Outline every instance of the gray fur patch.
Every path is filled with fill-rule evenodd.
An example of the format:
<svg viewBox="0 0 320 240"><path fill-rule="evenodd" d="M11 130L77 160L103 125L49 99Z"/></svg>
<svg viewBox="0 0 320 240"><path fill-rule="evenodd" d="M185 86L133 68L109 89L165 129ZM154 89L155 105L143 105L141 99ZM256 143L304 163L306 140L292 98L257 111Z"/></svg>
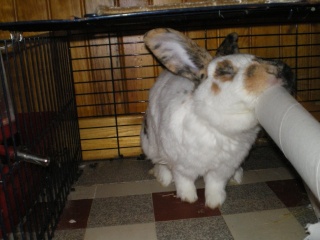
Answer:
<svg viewBox="0 0 320 240"><path fill-rule="evenodd" d="M157 44L156 44L153 49L156 50L161 47L161 43Z"/></svg>
<svg viewBox="0 0 320 240"><path fill-rule="evenodd" d="M145 114L143 124L143 132L147 137L148 139L148 129L147 118L147 114Z"/></svg>

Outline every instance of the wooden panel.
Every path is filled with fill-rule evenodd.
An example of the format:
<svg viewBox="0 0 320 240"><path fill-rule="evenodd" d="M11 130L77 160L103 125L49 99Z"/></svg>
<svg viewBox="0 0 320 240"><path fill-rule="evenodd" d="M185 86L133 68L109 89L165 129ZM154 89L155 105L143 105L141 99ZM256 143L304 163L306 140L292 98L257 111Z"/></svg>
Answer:
<svg viewBox="0 0 320 240"><path fill-rule="evenodd" d="M133 100L138 100L138 101L147 99L147 93L139 90L142 89L148 89L153 84L154 80L149 77L154 76L154 67L144 67L144 65L148 65L153 62L151 55L144 55L148 53L148 52L143 42L143 36L139 35L134 36L122 37L122 47L120 51L121 55L124 56L121 61L126 68L123 71L123 76L127 79L132 79L125 82L124 89L128 91L125 94L125 99L130 102ZM146 105L138 103L136 104L130 104L126 110L130 113L131 112L144 112ZM139 81L134 81L142 78L150 78L149 80Z"/></svg>
<svg viewBox="0 0 320 240"><path fill-rule="evenodd" d="M79 128L81 129L98 127L102 127L115 126L116 122L115 118L113 117L100 117L98 118L87 118L79 119ZM132 115L130 116L121 116L117 117L117 121L118 125L122 126L127 125L136 125L141 123L144 116L140 115Z"/></svg>
<svg viewBox="0 0 320 240"><path fill-rule="evenodd" d="M0 11L1 21L5 22L20 21L42 20L55 19L69 19L74 16L82 17L84 13L84 0L45 0L41 1L35 0L1 0ZM9 38L9 33L5 31L0 31L0 38ZM27 32L23 34L25 37L35 35L42 34L38 33Z"/></svg>
<svg viewBox="0 0 320 240"><path fill-rule="evenodd" d="M83 160L91 160L106 159L106 157L109 158L115 158L119 157L118 154L118 150L116 149L104 149L102 150L98 150L86 151L82 151L82 156Z"/></svg>
<svg viewBox="0 0 320 240"><path fill-rule="evenodd" d="M135 147L140 146L140 140L139 136L133 136L131 137L120 137L118 140L116 137L112 138L91 139L85 140L81 140L82 151L83 150L91 150L110 149L114 149L118 148L118 142L119 144L120 148ZM109 156L105 156L106 159Z"/></svg>
<svg viewBox="0 0 320 240"><path fill-rule="evenodd" d="M142 7L143 6L147 6L148 4L148 0L117 0L118 4L117 5L121 7L125 7L138 6Z"/></svg>
<svg viewBox="0 0 320 240"><path fill-rule="evenodd" d="M17 20L20 21L29 20L27 21L34 20L43 20L50 19L49 8L49 4L48 0L38 1L40 0L27 0L29 1L23 0L15 0L16 4Z"/></svg>
<svg viewBox="0 0 320 240"><path fill-rule="evenodd" d="M250 52L255 55L262 57L277 58L279 57L279 50L278 48L280 43L280 39L279 35L280 33L280 27L276 26L269 26L265 27L255 27L251 28L251 34L253 35L250 40L252 48L253 47L254 47Z"/></svg>
<svg viewBox="0 0 320 240"><path fill-rule="evenodd" d="M182 0L153 0L153 4L156 5L171 4L180 3L184 1Z"/></svg>
<svg viewBox="0 0 320 240"><path fill-rule="evenodd" d="M115 138L111 138L107 139L99 139L81 140L82 151L83 150L95 150L112 148L115 149L118 147L117 143L117 139Z"/></svg>
<svg viewBox="0 0 320 240"><path fill-rule="evenodd" d="M66 19L70 18L71 20L74 16L78 17L82 17L84 12L84 10L83 1L79 0L49 0L49 7L51 19Z"/></svg>
<svg viewBox="0 0 320 240"><path fill-rule="evenodd" d="M95 13L96 11L97 6L101 5L110 6L114 6L114 0L84 0L85 2L85 13Z"/></svg>
<svg viewBox="0 0 320 240"><path fill-rule="evenodd" d="M13 0L1 0L0 9L1 22L11 22L16 20L15 13L14 3ZM5 39L9 38L9 33L6 31L0 31L0 39Z"/></svg>
<svg viewBox="0 0 320 240"><path fill-rule="evenodd" d="M251 45L249 34L250 34L251 28L229 28L225 29L218 29L208 30L207 32L207 36L209 40L207 40L207 49L211 50L209 51L213 57L216 53L216 50L220 45L224 39L227 35L233 32L236 32L239 36L238 43L240 50L241 53L250 53L250 49Z"/></svg>
<svg viewBox="0 0 320 240"><path fill-rule="evenodd" d="M141 127L140 125L131 125L129 126L119 126L118 128L118 132L117 131L116 127L107 127L88 129L81 129L80 131L80 135L81 139L92 139L107 138L116 137L117 135L120 137L139 135Z"/></svg>
<svg viewBox="0 0 320 240"><path fill-rule="evenodd" d="M314 117L319 121L320 121L320 101L316 101L318 102L301 102L302 106L308 110L313 116Z"/></svg>
<svg viewBox="0 0 320 240"><path fill-rule="evenodd" d="M130 148L123 148L120 150L120 154L124 155L122 156L130 157L134 157L138 156L142 153L141 148L142 147L134 147Z"/></svg>
<svg viewBox="0 0 320 240"><path fill-rule="evenodd" d="M80 84L83 82L88 82L93 81L93 75L91 70L92 68L92 64L89 58L90 56L90 50L89 46L90 44L89 40L86 36L80 35L76 32L72 38L70 43L71 47L71 51L72 65L74 73L73 74L75 85L74 84L75 89L75 93L78 94L85 93L89 91L94 91L91 85L87 84ZM90 103L95 103L95 99L94 95L90 94L84 94L79 97L77 97L76 101L79 106ZM88 107L78 107L78 117L87 116L88 111L92 116L97 114L96 108L91 107L87 106Z"/></svg>
<svg viewBox="0 0 320 240"><path fill-rule="evenodd" d="M89 160L87 161L94 160L106 159L106 155L109 158L117 158L119 157L118 152L116 149L102 149L104 150L100 150L84 151L82 153L84 161L85 160ZM141 148L139 147L133 147L131 148L124 148L120 149L120 154L121 154L126 157L135 157L140 155L141 153Z"/></svg>
<svg viewBox="0 0 320 240"><path fill-rule="evenodd" d="M95 160L106 159L106 156L108 159L117 158L119 157L117 149L102 149L104 150L100 150L84 151L82 152L83 160L88 160L86 161ZM125 157L135 157L140 155L141 153L141 148L139 147L133 147L131 148L124 148L120 149L120 155L122 155Z"/></svg>
<svg viewBox="0 0 320 240"><path fill-rule="evenodd" d="M120 154L124 154L124 157L136 156L141 154L140 141L140 135L141 123L143 118L142 115L135 115L131 116L108 117L90 118L79 119L80 135L83 154L83 159L86 160L113 158L118 157L118 153L117 149L119 148ZM116 128L116 123L119 126Z"/></svg>
<svg viewBox="0 0 320 240"><path fill-rule="evenodd" d="M14 2L13 0L1 0L0 14L1 16L1 22L12 21L16 20L15 19Z"/></svg>
<svg viewBox="0 0 320 240"><path fill-rule="evenodd" d="M320 101L316 101L318 102L301 102L302 106L308 110L308 111L312 112L316 112L316 111L320 112Z"/></svg>

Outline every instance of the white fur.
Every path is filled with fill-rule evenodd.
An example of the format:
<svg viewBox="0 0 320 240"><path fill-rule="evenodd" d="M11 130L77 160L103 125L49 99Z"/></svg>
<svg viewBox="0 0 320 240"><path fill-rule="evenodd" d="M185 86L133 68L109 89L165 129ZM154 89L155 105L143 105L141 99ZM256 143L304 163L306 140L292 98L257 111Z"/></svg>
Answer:
<svg viewBox="0 0 320 240"><path fill-rule="evenodd" d="M147 157L151 159L154 164L153 174L162 185L167 186L174 180L178 196L183 200L191 203L197 200L196 190L194 182L199 176L203 176L205 181L205 187L206 205L212 208L222 205L226 198L225 185L233 177L236 182L241 183L243 169L240 166L250 149L256 137L259 127L253 109L257 96L248 93L244 87L244 71L252 62L254 56L241 54L218 57L213 59L208 67L208 77L195 89L192 81L176 75L166 70L162 73L150 91L149 100L149 106L146 112L146 130L142 125L141 138L142 148ZM228 58L238 70L232 81L222 82L213 77L217 62ZM214 94L211 88L212 83L218 84L221 90L218 94Z"/></svg>

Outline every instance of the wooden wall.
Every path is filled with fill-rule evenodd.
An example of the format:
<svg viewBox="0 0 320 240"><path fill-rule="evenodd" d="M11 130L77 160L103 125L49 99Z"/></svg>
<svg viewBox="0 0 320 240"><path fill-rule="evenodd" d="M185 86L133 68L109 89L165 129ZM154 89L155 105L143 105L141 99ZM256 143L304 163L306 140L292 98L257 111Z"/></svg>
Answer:
<svg viewBox="0 0 320 240"><path fill-rule="evenodd" d="M197 1L197 0L131 0L40 0L1 0L0 7L0 22L10 22L15 21L36 20L61 19L67 19L75 17L73 16L80 17L87 13L94 13L98 5L117 6L130 6L152 4L156 5L157 4L184 2L188 2ZM0 38L3 39L8 37L8 33L4 33L0 31Z"/></svg>
<svg viewBox="0 0 320 240"><path fill-rule="evenodd" d="M74 73L75 88L81 139L84 160L90 160L117 157L119 153L125 157L140 155L139 138L140 124L142 120L141 114L134 114L145 110L148 92L139 90L150 88L161 69L154 60L148 53L142 42L142 35L118 36L112 37L102 34L92 38L75 35L71 42L72 65ZM205 31L190 31L185 33L192 38L197 38L198 44L208 49L213 54L225 35L234 31L241 35L239 42L241 51L265 57L284 58L289 65L296 70L298 77L298 97L320 120L320 109L319 105L320 93L320 74L318 66L320 66L320 39L319 34L311 34L320 31L320 24L304 24L298 26L294 25L236 28L221 29ZM67 19L75 16L80 17L87 13L93 13L99 4L114 6L130 6L135 5L173 3L181 2L178 0L44 0L1 0L0 10L1 22L13 21L57 19ZM108 104L115 100L119 102L138 102L133 104L117 104L116 112L123 115L120 117L108 117L114 113L114 109ZM0 31L0 38L9 38L9 33ZM111 86L111 77L117 79L125 79L122 81L118 81ZM117 94L110 92L113 87L117 90ZM115 124L116 122L120 127L116 129ZM112 61L113 70L109 68ZM120 146L120 153L116 148ZM26 36L33 33L25 33ZM300 33L297 38L296 32ZM300 47L296 48L297 43ZM294 58L298 55L299 59ZM109 59L112 54L112 60Z"/></svg>

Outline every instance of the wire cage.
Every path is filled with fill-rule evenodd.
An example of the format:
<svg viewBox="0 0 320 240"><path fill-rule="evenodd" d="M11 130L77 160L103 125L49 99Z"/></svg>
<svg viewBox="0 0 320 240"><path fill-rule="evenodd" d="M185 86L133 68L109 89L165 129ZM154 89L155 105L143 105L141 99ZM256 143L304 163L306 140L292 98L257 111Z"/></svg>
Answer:
<svg viewBox="0 0 320 240"><path fill-rule="evenodd" d="M143 34L154 27L171 27L183 32L209 51L213 55L225 36L231 32L238 32L240 52L253 54L266 58L281 59L292 68L296 76L296 98L320 121L320 5L316 3L241 5L191 9L141 12L106 16L89 16L81 19L4 23L0 24L0 29L13 32L50 31L49 36L23 38L22 40L1 41L3 64L0 72L5 108L9 110L8 125L1 124L3 159L1 165L1 190L5 193L0 201L7 208L0 217L0 233L5 240L12 233L18 239L50 239L72 183L77 175L77 167L80 160L93 160L141 157L140 139L140 127L148 101L148 92L163 68L143 45ZM42 160L50 156L50 163L47 167L31 164L25 156L25 148Z"/></svg>
<svg viewBox="0 0 320 240"><path fill-rule="evenodd" d="M81 159L78 125L72 81L72 76L67 38L51 37L20 38L19 34L10 40L0 41L1 53L0 77L1 81L0 94L1 109L0 118L1 129L0 136L0 203L1 207L0 222L0 239L50 239L52 235L72 184L77 175L78 163Z"/></svg>
<svg viewBox="0 0 320 240"><path fill-rule="evenodd" d="M71 52L75 82L77 105L83 156L84 160L112 158L137 156L141 153L139 139L141 121L147 105L148 93L156 78L162 70L162 66L156 61L145 48L141 34L135 35L127 31L113 34L105 33L99 33L88 39L88 32L83 35L73 34L70 39L86 39L81 43L71 47ZM181 30L214 55L217 48L227 34L236 31L239 35L240 52L247 53L274 59L280 59L286 62L294 71L297 79L296 88L296 98L320 121L320 108L319 104L320 96L320 47L320 30L319 25L300 24L260 26L227 28L208 28L196 29L190 28L185 24ZM77 55L83 53L83 57ZM86 50L89 54L85 55Z"/></svg>

